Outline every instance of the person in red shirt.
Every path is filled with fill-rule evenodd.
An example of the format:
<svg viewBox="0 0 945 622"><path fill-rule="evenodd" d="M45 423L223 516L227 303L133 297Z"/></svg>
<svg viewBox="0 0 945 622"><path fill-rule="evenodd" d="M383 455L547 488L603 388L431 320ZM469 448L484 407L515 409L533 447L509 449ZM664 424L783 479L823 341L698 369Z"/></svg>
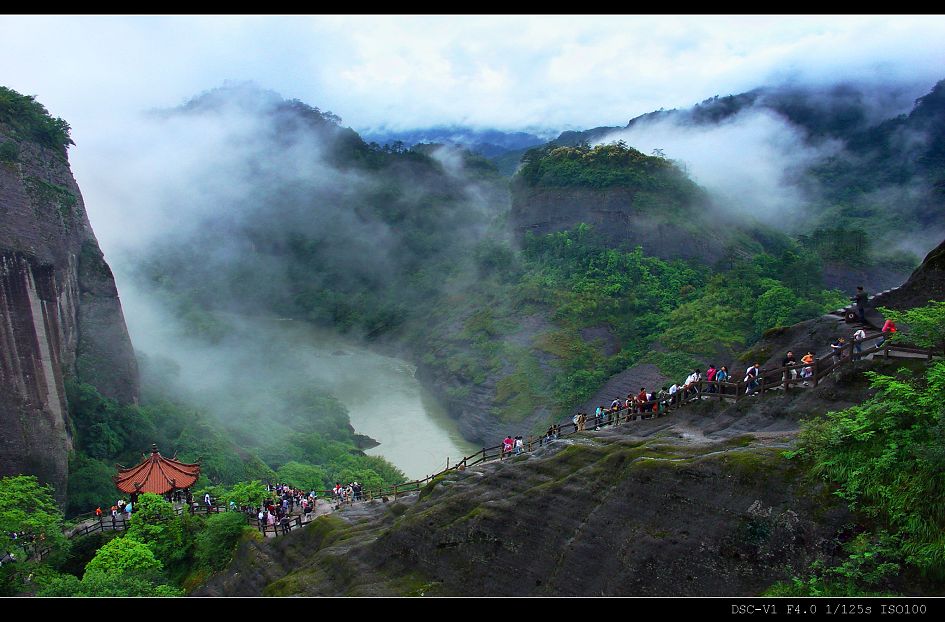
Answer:
<svg viewBox="0 0 945 622"><path fill-rule="evenodd" d="M636 400L640 414L644 412L645 405L648 400L646 391L644 387L641 387L640 392L636 395Z"/></svg>
<svg viewBox="0 0 945 622"><path fill-rule="evenodd" d="M887 319L882 327L882 331L883 335L881 339L877 344L877 347L881 347L893 333L897 332L896 326L894 321L890 319Z"/></svg>

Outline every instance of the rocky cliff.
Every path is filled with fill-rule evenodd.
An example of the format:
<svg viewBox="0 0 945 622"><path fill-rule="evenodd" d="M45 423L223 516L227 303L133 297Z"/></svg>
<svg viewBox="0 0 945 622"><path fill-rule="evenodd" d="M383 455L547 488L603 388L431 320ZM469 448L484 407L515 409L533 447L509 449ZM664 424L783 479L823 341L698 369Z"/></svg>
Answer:
<svg viewBox="0 0 945 622"><path fill-rule="evenodd" d="M513 191L511 218L516 233L522 237L527 231L537 236L573 228L582 222L591 225L596 236L611 246L642 247L646 255L669 259L696 259L714 262L723 258L729 237L723 228L713 230L699 225L693 213L683 216L645 205L636 189L630 188L595 189L591 188L533 187L518 184Z"/></svg>
<svg viewBox="0 0 945 622"><path fill-rule="evenodd" d="M31 473L54 486L58 499L65 499L68 457L72 442L64 384L70 375L96 386L104 395L126 402L137 402L138 388L137 367L112 274L96 241L77 185L70 170L65 145L53 145L35 138L28 130L0 117L0 342L0 475Z"/></svg>
<svg viewBox="0 0 945 622"><path fill-rule="evenodd" d="M871 301L871 306L876 307L882 306L899 310L906 309L927 304L929 300L945 301L945 240L934 249L930 251L918 268L911 274L908 280L899 287L875 296Z"/></svg>

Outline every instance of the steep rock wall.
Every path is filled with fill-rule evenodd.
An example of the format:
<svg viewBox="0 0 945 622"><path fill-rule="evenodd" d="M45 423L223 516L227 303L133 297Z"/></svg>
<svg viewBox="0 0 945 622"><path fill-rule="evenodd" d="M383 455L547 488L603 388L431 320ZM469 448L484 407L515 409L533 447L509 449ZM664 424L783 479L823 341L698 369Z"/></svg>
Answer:
<svg viewBox="0 0 945 622"><path fill-rule="evenodd" d="M53 149L21 138L10 128L0 123L0 143L14 146L0 163L0 475L32 474L53 485L59 500L65 500L68 457L72 444L65 391L65 377L75 376L98 387L103 394L123 402L137 402L138 392L137 366L112 275L104 259L90 225L77 184L70 170L65 149Z"/></svg>
<svg viewBox="0 0 945 622"><path fill-rule="evenodd" d="M542 235L572 228L582 222L593 226L595 235L610 245L642 246L645 254L666 259L699 259L714 263L725 256L726 242L725 236L709 229L699 227L692 217L684 217L666 213L655 207L641 208L637 199L637 191L631 188L613 188L601 190L584 188L530 187L519 185L513 189L511 220L517 235L524 236L526 232Z"/></svg>

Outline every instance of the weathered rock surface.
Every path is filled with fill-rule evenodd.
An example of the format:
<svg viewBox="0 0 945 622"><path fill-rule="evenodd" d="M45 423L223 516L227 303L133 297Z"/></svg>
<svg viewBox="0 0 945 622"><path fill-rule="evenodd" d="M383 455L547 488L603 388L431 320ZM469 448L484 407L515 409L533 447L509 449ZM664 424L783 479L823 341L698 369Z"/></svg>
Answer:
<svg viewBox="0 0 945 622"><path fill-rule="evenodd" d="M17 144L17 158L0 162L0 475L27 473L53 485L60 501L65 499L68 456L72 444L63 379L71 375L96 386L105 395L127 403L138 400L137 366L111 272L102 255L89 222L77 184L70 171L65 149L56 150L20 139L8 128L0 123L0 142Z"/></svg>
<svg viewBox="0 0 945 622"><path fill-rule="evenodd" d="M613 188L602 190L583 188L535 188L521 187L514 190L510 217L516 232L523 237L526 232L542 235L572 228L582 222L593 226L594 236L613 246L642 247L645 254L666 259L698 259L714 263L724 257L727 243L726 232L697 227L691 217L675 219L652 209L644 210L635 203L638 192L630 188Z"/></svg>
<svg viewBox="0 0 945 622"><path fill-rule="evenodd" d="M859 403L871 392L862 374L846 374L812 389L778 393L722 405L708 400L658 418L568 437L523 456L448 475L426 487L417 497L340 512L279 540L244 544L230 568L211 579L198 593L202 595L728 595L757 595L774 583L804 573L816 558L831 564L842 556L840 545L851 535L846 530L851 518L842 501L804 477L800 467L783 457L803 418ZM902 361L869 361L879 372L895 369Z"/></svg>
<svg viewBox="0 0 945 622"><path fill-rule="evenodd" d="M904 284L886 293L876 296L871 302L872 306L883 306L899 310L926 305L929 300L945 301L945 240L939 246L932 250Z"/></svg>
<svg viewBox="0 0 945 622"><path fill-rule="evenodd" d="M846 511L819 494L810 494L776 448L733 443L680 445L657 439L642 441L604 434L593 440L585 438L563 441L527 457L447 476L426 489L411 507L378 505L373 516L331 517L274 543L246 543L229 570L207 583L200 595L618 595L752 595L804 568L818 556L831 558L838 546Z"/></svg>

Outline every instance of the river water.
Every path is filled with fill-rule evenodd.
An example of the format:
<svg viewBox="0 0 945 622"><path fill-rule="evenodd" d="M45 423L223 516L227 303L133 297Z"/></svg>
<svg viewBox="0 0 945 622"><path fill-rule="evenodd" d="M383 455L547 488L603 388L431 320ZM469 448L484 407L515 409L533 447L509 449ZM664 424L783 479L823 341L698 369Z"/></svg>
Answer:
<svg viewBox="0 0 945 622"><path fill-rule="evenodd" d="M437 472L480 449L465 440L439 403L423 389L415 377L415 367L407 361L379 354L359 344L300 321L270 317L256 317L219 313L215 315L226 324L225 338L210 346L206 341L182 339L175 317L153 301L146 305L140 297L126 296L122 301L135 346L144 353L173 361L179 371L182 392L196 397L204 407L225 418L242 411L264 412L280 399L280 387L313 386L331 393L347 408L354 430L381 443L365 453L386 457L412 480Z"/></svg>
<svg viewBox="0 0 945 622"><path fill-rule="evenodd" d="M421 478L437 472L461 459L482 449L465 440L440 404L423 388L415 377L416 367L404 360L382 355L333 335L313 329L297 322L291 322L297 326L284 328L300 335L298 351L308 362L308 373L312 379L342 402L348 410L352 424L358 433L365 434L380 442L379 446L366 451L370 455L382 455L402 470L410 478Z"/></svg>

